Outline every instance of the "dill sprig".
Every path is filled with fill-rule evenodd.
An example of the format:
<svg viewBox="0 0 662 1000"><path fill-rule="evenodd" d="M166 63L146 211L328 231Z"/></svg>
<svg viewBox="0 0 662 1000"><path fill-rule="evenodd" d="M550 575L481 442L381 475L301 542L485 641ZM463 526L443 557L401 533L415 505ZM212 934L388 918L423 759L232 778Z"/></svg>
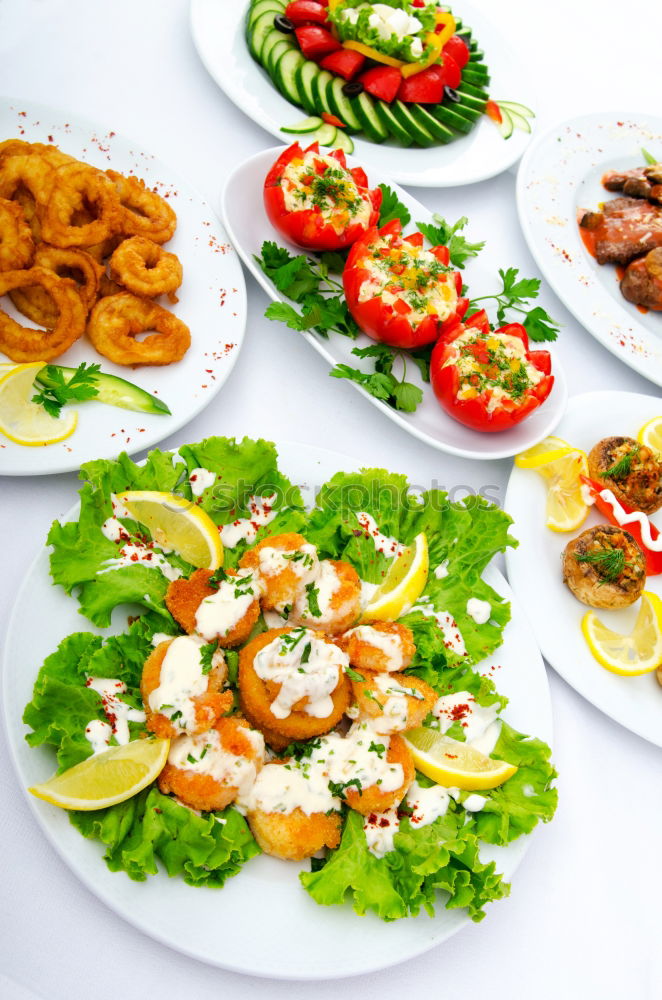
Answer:
<svg viewBox="0 0 662 1000"><path fill-rule="evenodd" d="M575 555L576 561L580 563L588 563L593 565L598 573L608 582L615 582L622 574L626 565L625 552L619 548L602 548Z"/></svg>
<svg viewBox="0 0 662 1000"><path fill-rule="evenodd" d="M604 472L604 475L617 480L625 478L630 474L633 462L639 453L639 444L620 458L620 459Z"/></svg>

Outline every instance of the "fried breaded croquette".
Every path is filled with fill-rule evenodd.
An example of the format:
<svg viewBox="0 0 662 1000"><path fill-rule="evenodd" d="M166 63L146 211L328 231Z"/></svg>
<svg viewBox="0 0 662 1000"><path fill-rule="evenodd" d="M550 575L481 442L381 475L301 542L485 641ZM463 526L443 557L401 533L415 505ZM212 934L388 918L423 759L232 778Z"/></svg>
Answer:
<svg viewBox="0 0 662 1000"><path fill-rule="evenodd" d="M259 583L252 574L240 574L233 570L211 572L205 569L197 569L188 580L178 579L171 582L166 593L165 602L168 609L177 622L190 634L197 633L209 641L216 640L221 647L234 647L246 641L257 621L260 613L259 594Z"/></svg>
<svg viewBox="0 0 662 1000"><path fill-rule="evenodd" d="M383 621L376 621L366 625L360 625L337 637L337 644L348 654L351 665L358 670L362 669L377 672L395 672L404 670L409 666L416 651L412 632L408 627L397 622Z"/></svg>
<svg viewBox="0 0 662 1000"><path fill-rule="evenodd" d="M389 743L385 750L385 760L390 769L400 768L403 778L396 788L390 790L388 781L382 780L380 784L361 782L361 788L348 787L345 792L346 803L353 809L364 815L374 812L380 813L400 804L415 776L415 767L411 752L402 738L397 735L382 736L382 743L385 739ZM368 728L366 737L370 737L370 728ZM400 771L393 770L393 774L399 775ZM374 737L370 740L374 744Z"/></svg>
<svg viewBox="0 0 662 1000"><path fill-rule="evenodd" d="M319 563L319 570L314 580L305 585L294 604L288 619L292 624L313 628L331 635L335 635L343 632L356 622L361 612L361 581L355 569L348 562L333 560L324 560Z"/></svg>
<svg viewBox="0 0 662 1000"><path fill-rule="evenodd" d="M363 680L351 679L352 691L354 700L359 709L361 716L370 718L374 729L381 733L389 733L405 731L421 724L436 702L438 697L433 688L420 678L402 673L374 672L363 670Z"/></svg>
<svg viewBox="0 0 662 1000"><path fill-rule="evenodd" d="M210 730L194 735L181 735L172 742L167 762L158 779L159 790L164 794L172 793L187 806L202 811L222 810L236 799L239 794L248 792L264 762L264 741L262 735L251 728L246 720L236 716L220 718Z"/></svg>
<svg viewBox="0 0 662 1000"><path fill-rule="evenodd" d="M299 596L304 590L305 586L313 581L318 571L319 564L316 547L308 543L302 535L295 533L285 533L265 538L241 557L239 567L258 572L263 583L262 606L267 610L273 610L286 617Z"/></svg>
<svg viewBox="0 0 662 1000"><path fill-rule="evenodd" d="M284 628L270 630L256 637L240 651L238 681L241 708L255 725L290 741L307 739L328 732L339 722L348 706L351 688L344 672L347 661L346 655L325 636L303 628L291 629Z"/></svg>
<svg viewBox="0 0 662 1000"><path fill-rule="evenodd" d="M221 691L227 674L227 667L220 651L213 655L208 672L202 653L205 642L197 637L182 636L158 644L147 659L143 668L140 688L146 714L146 725L150 731L163 738L173 738L184 733L191 735L209 730L221 715L231 709L233 702L232 691Z"/></svg>

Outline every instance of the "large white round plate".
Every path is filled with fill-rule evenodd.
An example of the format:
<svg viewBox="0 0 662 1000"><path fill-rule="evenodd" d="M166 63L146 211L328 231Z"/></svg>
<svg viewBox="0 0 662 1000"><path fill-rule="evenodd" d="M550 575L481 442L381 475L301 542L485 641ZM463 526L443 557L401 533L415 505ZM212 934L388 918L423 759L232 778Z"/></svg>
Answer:
<svg viewBox="0 0 662 1000"><path fill-rule="evenodd" d="M608 169L626 169L643 165L642 146L662 160L662 119L643 114L610 112L586 115L561 123L539 137L526 153L518 170L517 201L520 222L529 248L541 271L559 297L578 320L598 341L627 365L657 384L662 386L662 313L649 311L646 315L624 299L620 291L615 265L599 265L582 244L577 215L583 210L596 210L599 203L618 196L606 191L600 179Z"/></svg>
<svg viewBox="0 0 662 1000"><path fill-rule="evenodd" d="M351 384L385 415L414 436L435 448L452 454L475 459L498 459L511 456L541 440L554 429L564 412L567 398L566 381L558 359L554 357L552 368L556 381L549 398L525 420L508 431L496 433L480 433L457 422L440 407L429 384L424 383L415 365L407 365L407 379L423 389L423 400L414 413L403 413L377 399L356 383ZM274 240L297 255L303 251L288 242L273 228L263 208L262 195L264 180L269 169L284 147L276 147L257 154L236 168L227 181L222 194L221 212L228 233L244 264L271 298L276 301L286 301L254 260L265 240ZM480 229L480 219L472 220L471 237L480 240L488 238L487 248L476 258L470 260L463 273L471 295L488 294L499 286L498 270L505 265L498 249L498 241ZM332 367L339 363L371 371L370 359L363 362L351 353L354 347L373 343L363 334L356 341L333 333L326 339L314 332L291 333L306 339ZM411 213L412 222L433 223L432 215L421 203L393 183L392 178L375 167L370 170L369 179L371 187L384 183L392 187ZM461 214L461 208L449 201L446 217L451 221ZM363 165L357 157L348 157L348 165Z"/></svg>
<svg viewBox="0 0 662 1000"><path fill-rule="evenodd" d="M82 362L99 363L102 371L128 379L168 403L171 416L138 413L94 402L78 405L78 427L70 438L56 444L36 448L17 445L0 435L0 475L31 475L72 471L89 459L115 457L122 449L131 454L147 449L173 433L208 405L227 379L238 357L246 322L246 293L242 269L225 233L211 208L188 182L135 143L95 123L73 119L64 111L16 99L0 99L0 137L56 144L63 151L100 168L135 174L165 197L178 215L177 231L166 248L179 256L185 275L176 306L164 303L191 328L191 345L181 362L161 367L122 367L99 356L85 336L52 363L76 367ZM7 297L1 307L19 318ZM8 360L0 351L0 362Z"/></svg>
<svg viewBox="0 0 662 1000"><path fill-rule="evenodd" d="M30 805L48 840L87 887L122 917L142 931L178 951L217 966L254 975L296 979L331 979L379 970L426 951L445 940L469 922L463 911L439 909L435 918L421 916L386 924L370 914L360 919L350 907L319 907L302 889L296 876L300 866L264 856L251 860L221 891L189 888L182 880L159 876L142 883L131 882L123 873L113 874L105 866L100 845L82 838L62 811L26 794ZM54 771L51 752L28 748L21 718L41 662L69 632L88 629L99 632L81 618L75 602L49 583L48 556L45 549L30 568L18 596L8 631L3 668L5 720L12 754L23 788L45 779ZM514 727L551 742L552 729L549 693L544 665L523 614L515 602L503 643L492 660L481 663L481 671L494 676L498 689L511 700L505 715ZM281 469L312 499L318 488L338 470L356 470L361 463L340 454L300 444L287 443L279 447ZM529 838L521 838L509 847L484 849L483 858L495 858L499 868L509 879L524 855ZM485 578L501 595L512 596L506 582L499 572L489 569ZM35 608L39 609L39 629L35 629ZM489 919L499 919L497 903ZM256 936L257 924L269 932Z"/></svg>
<svg viewBox="0 0 662 1000"><path fill-rule="evenodd" d="M662 691L653 674L630 678L615 675L602 667L592 656L581 631L581 621L588 608L577 600L563 583L561 575L561 555L567 543L585 529L606 520L592 510L584 525L574 533L556 534L545 527L545 482L534 472L513 467L504 505L514 519L513 533L520 541L519 547L506 553L506 562L509 581L530 622L544 657L563 678L590 702L617 722L658 746L662 746ZM662 413L662 401L656 397L622 392L606 391L579 395L570 399L567 412L556 433L565 440L587 452L602 438L617 435L636 437L637 432L648 420ZM625 633L632 628L639 605L638 601L634 607L615 611L597 611L598 616L612 629ZM646 588L662 597L661 576L648 577ZM662 518L659 512L651 519L662 528Z"/></svg>
<svg viewBox="0 0 662 1000"><path fill-rule="evenodd" d="M300 121L306 112L286 100L275 87L262 67L254 61L246 45L244 30L247 2L230 2L222 0L191 0L191 23L193 39L199 55L211 76L233 102L254 121L277 138L282 139L281 126L290 126ZM401 183L412 186L449 187L477 182L497 175L517 162L529 143L531 135L517 129L507 141L503 139L494 123L484 115L470 134L447 145L437 145L427 148L404 148L391 142L375 144L360 136L354 137L357 155L366 167L377 167L386 160L392 177ZM497 100L517 101L535 109L536 103L531 70L496 27L468 2L458 0L451 8L471 29L484 54L491 75L490 94Z"/></svg>

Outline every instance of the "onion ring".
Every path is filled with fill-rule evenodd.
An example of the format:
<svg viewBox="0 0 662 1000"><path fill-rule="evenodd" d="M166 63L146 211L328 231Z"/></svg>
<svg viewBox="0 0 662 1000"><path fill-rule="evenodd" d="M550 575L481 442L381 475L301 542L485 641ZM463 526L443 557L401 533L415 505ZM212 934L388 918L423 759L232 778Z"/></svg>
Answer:
<svg viewBox="0 0 662 1000"><path fill-rule="evenodd" d="M110 277L132 293L150 298L166 293L172 302L177 302L177 297L173 294L182 283L183 272L181 263L176 255L166 251L158 244L144 237L134 236L122 242L113 253L109 263Z"/></svg>
<svg viewBox="0 0 662 1000"><path fill-rule="evenodd" d="M31 265L34 254L34 242L30 228L25 219L20 205L16 202L5 199L0 199L0 271L25 269Z"/></svg>
<svg viewBox="0 0 662 1000"><path fill-rule="evenodd" d="M151 300L138 297L127 292L106 297L98 301L91 312L88 324L88 336L98 352L119 365L164 365L181 359L190 345L190 332L187 326L172 313ZM136 336L149 331L155 331L139 342Z"/></svg>
<svg viewBox="0 0 662 1000"><path fill-rule="evenodd" d="M115 186L103 173L82 163L76 161L59 167L54 173L52 190L42 214L42 237L44 241L61 248L75 246L85 248L102 242L119 230L120 215L121 211ZM83 221L88 217L87 212L92 214L92 221Z"/></svg>
<svg viewBox="0 0 662 1000"><path fill-rule="evenodd" d="M52 247L43 243L37 246L34 256L34 266L44 267L62 278L71 278L75 283L87 315L97 299L99 284L103 269L87 252L76 248L65 249ZM9 294L16 308L27 317L40 326L52 329L57 321L58 310L50 294L41 286L14 289Z"/></svg>
<svg viewBox="0 0 662 1000"><path fill-rule="evenodd" d="M160 195L146 187L145 182L134 176L125 176L112 170L107 170L106 174L114 182L122 208L120 229L128 236L137 235L147 237L156 243L163 244L172 238L176 228L177 220L175 212Z"/></svg>
<svg viewBox="0 0 662 1000"><path fill-rule="evenodd" d="M85 310L74 282L60 277L43 267L35 267L25 270L16 270L0 273L0 296L16 289L36 285L41 287L51 296L58 311L57 321L53 329L44 331L21 326L5 312L0 309L0 349L14 362L28 362L38 360L49 361L59 356L81 336L85 327Z"/></svg>

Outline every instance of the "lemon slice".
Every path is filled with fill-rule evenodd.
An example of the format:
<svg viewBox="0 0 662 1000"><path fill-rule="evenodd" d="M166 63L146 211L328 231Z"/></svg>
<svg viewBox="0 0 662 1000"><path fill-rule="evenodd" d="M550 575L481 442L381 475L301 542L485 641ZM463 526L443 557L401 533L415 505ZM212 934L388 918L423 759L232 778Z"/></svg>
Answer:
<svg viewBox="0 0 662 1000"><path fill-rule="evenodd" d="M527 469L535 469L561 458L574 450L570 444L562 439L554 436L549 436L541 442L529 449L515 456L514 463L518 468Z"/></svg>
<svg viewBox="0 0 662 1000"><path fill-rule="evenodd" d="M167 761L170 743L168 739L151 738L135 740L125 745L115 746L104 752L93 756L45 782L32 787L28 790L37 797L61 808L76 810L93 810L108 807L132 797L156 779Z"/></svg>
<svg viewBox="0 0 662 1000"><path fill-rule="evenodd" d="M44 361L11 366L8 371L0 370L0 432L16 443L28 446L43 446L59 442L71 436L76 428L78 417L75 411L63 410L59 417L52 417L42 406L31 402L35 391L33 383L36 373L44 367Z"/></svg>
<svg viewBox="0 0 662 1000"><path fill-rule="evenodd" d="M594 612L587 612L582 621L582 630L594 658L609 671L624 676L636 676L653 671L662 664L662 601L652 592L643 592L641 599L641 606L632 632L625 634L615 632L605 626Z"/></svg>
<svg viewBox="0 0 662 1000"><path fill-rule="evenodd" d="M173 550L188 562L197 567L215 570L223 564L224 553L219 530L207 513L194 503L172 493L153 491L128 491L116 495L118 499L127 509L134 519L148 527L154 541L162 548Z"/></svg>
<svg viewBox="0 0 662 1000"><path fill-rule="evenodd" d="M412 545L401 552L391 564L384 582L374 594L363 612L361 621L392 621L407 613L422 593L427 583L429 564L427 538L423 532L415 537Z"/></svg>
<svg viewBox="0 0 662 1000"><path fill-rule="evenodd" d="M494 788L502 784L515 774L517 767L500 760L492 759L476 749L462 742L443 735L437 731L423 727L418 727L406 733L404 737L412 753L416 767L424 774L439 784L449 787L458 787L464 790L485 790Z"/></svg>
<svg viewBox="0 0 662 1000"><path fill-rule="evenodd" d="M637 435L637 440L658 454L662 454L662 416L657 416L648 421L639 431Z"/></svg>

